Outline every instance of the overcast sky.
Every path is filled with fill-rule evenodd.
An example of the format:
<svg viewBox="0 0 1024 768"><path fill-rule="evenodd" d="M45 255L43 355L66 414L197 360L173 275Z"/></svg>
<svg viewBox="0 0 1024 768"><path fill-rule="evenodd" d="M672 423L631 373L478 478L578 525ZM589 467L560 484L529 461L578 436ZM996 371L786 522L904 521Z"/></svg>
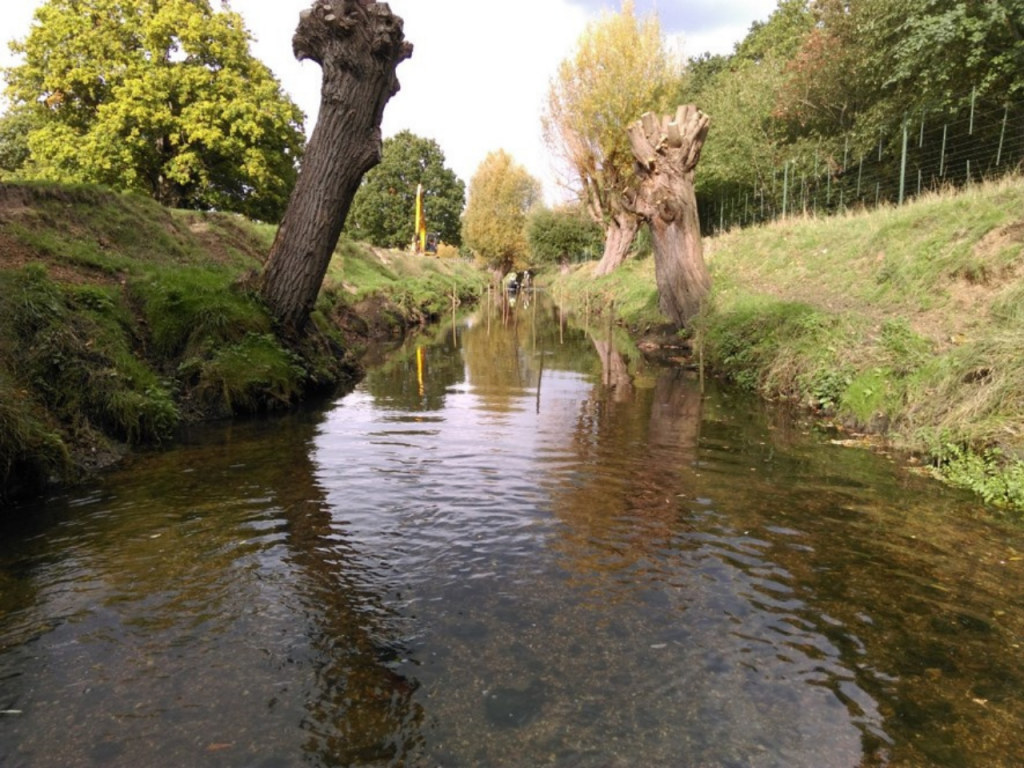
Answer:
<svg viewBox="0 0 1024 768"><path fill-rule="evenodd" d="M540 115L548 87L559 63L573 53L577 41L588 23L620 8L618 0L520 0L511 3L488 0L391 0L391 10L405 20L405 36L414 46L413 57L398 66L401 90L385 108L383 127L385 137L407 128L419 136L436 140L445 155L447 164L466 184L488 152L503 148L543 183L547 200L557 199L552 165L541 138ZM776 0L635 0L638 16L656 10L664 33L680 45L686 57L706 52L728 53L756 21L765 21L777 5ZM296 63L290 45L300 11L312 5L312 0L232 0L231 7L242 15L255 40L252 51L272 69L285 90L307 115L307 132L312 130L319 104L320 68L313 62ZM6 0L1 27L3 42L25 38L41 0ZM0 67L17 63L4 44L0 53Z"/></svg>

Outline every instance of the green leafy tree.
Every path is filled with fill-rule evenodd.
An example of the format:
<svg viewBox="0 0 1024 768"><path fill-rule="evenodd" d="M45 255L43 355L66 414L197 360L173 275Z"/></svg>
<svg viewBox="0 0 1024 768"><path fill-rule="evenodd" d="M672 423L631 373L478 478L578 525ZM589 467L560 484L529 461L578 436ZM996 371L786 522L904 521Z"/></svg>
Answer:
<svg viewBox="0 0 1024 768"><path fill-rule="evenodd" d="M538 263L565 264L583 255L601 254L603 247L603 231L586 213L578 204L556 208L538 207L529 217L527 227L527 236L533 260Z"/></svg>
<svg viewBox="0 0 1024 768"><path fill-rule="evenodd" d="M424 212L428 230L439 233L442 242L455 246L461 245L461 216L465 203L465 184L445 164L445 155L434 140L420 137L406 130L384 140L381 163L366 174L354 199L346 223L346 230L352 238L387 248L404 248L413 241L415 225L415 201L418 184L423 184Z"/></svg>
<svg viewBox="0 0 1024 768"><path fill-rule="evenodd" d="M38 105L43 111L40 124L27 135L29 157L24 170L36 177L67 182L96 182L118 189L142 190L168 206L237 211L257 219L278 220L294 183L304 142L301 110L285 95L270 70L249 53L250 37L239 15L228 10L214 12L207 0L48 0L36 11L35 20L26 40L12 44L12 51L24 55L24 63L6 70L7 94L14 105Z"/></svg>
<svg viewBox="0 0 1024 768"><path fill-rule="evenodd" d="M781 95L778 110L798 135L835 136L848 133L862 151L878 140L880 134L895 133L907 112L956 110L972 91L999 104L1024 94L1024 73L1020 65L1024 52L1024 0L983 1L979 0L823 0L814 4L815 26L791 61L787 86Z"/></svg>
<svg viewBox="0 0 1024 768"><path fill-rule="evenodd" d="M671 99L676 96L682 67L666 49L656 15L636 19L633 0L623 0L621 13L605 15L583 33L573 56L562 62L550 86L546 110L542 120L545 140L554 153L564 161L579 184L580 195L593 219L605 229L605 251L597 271L603 275L615 269L626 257L639 227L639 219L630 202L636 183L633 171L634 160L626 133L627 126L648 111L660 113L669 110Z"/></svg>
<svg viewBox="0 0 1024 768"><path fill-rule="evenodd" d="M787 65L813 28L814 20L807 0L782 0L767 21L753 24L747 36L737 45L734 53L728 57L704 55L688 62L679 101L695 103L713 118L714 126L703 149L697 185L699 191L717 198L727 196L737 188L764 187L784 160L789 137L784 122L779 120L776 112L780 93L786 83Z"/></svg>
<svg viewBox="0 0 1024 768"><path fill-rule="evenodd" d="M33 104L12 107L0 117L0 178L15 176L27 164L30 154L27 136L40 124L40 110Z"/></svg>
<svg viewBox="0 0 1024 768"><path fill-rule="evenodd" d="M526 234L527 216L540 198L540 184L503 149L487 154L470 182L469 199L462 221L464 243L474 252L477 259L501 276L514 268L519 269L528 265L529 245Z"/></svg>

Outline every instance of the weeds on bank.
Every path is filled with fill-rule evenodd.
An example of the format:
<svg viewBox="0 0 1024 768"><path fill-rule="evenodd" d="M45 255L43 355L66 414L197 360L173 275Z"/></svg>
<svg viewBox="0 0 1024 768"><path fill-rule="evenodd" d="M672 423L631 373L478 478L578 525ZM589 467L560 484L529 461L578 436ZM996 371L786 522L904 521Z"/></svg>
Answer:
<svg viewBox="0 0 1024 768"><path fill-rule="evenodd" d="M325 290L333 294L335 302L356 302L372 297L383 297L398 310L398 314L405 318L418 318L422 321L433 319L451 311L453 298L457 304L473 302L486 288L487 280L485 275L470 264L451 259L440 259L429 256L411 256L381 249L370 250L343 237L339 243L325 279Z"/></svg>
<svg viewBox="0 0 1024 768"><path fill-rule="evenodd" d="M709 367L745 388L769 397L794 399L851 428L885 432L894 445L929 458L936 473L949 482L972 490L991 503L1024 510L1021 488L1024 475L1024 303L1024 180L1011 179L958 192L930 195L905 206L823 219L795 219L728 233L704 244L714 283L713 297L694 329ZM637 268L590 283L590 290L603 290L629 325L648 322L642 299L619 300L636 292ZM579 297L586 266L556 285ZM647 296L657 296L652 274L646 285Z"/></svg>

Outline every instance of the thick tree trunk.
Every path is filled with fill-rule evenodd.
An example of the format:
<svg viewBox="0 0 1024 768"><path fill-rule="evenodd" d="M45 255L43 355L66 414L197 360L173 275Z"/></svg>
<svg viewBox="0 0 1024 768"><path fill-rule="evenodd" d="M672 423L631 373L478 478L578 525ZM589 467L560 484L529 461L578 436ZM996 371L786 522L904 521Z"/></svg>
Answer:
<svg viewBox="0 0 1024 768"><path fill-rule="evenodd" d="M633 211L619 210L605 227L605 247L603 255L596 269L596 274L600 276L609 274L619 267L626 259L634 239L639 229L640 220Z"/></svg>
<svg viewBox="0 0 1024 768"><path fill-rule="evenodd" d="M661 309L677 327L683 327L698 314L711 288L711 281L703 256L694 184L694 173L709 126L709 117L692 105L678 107L676 114L659 119L649 112L627 130L641 181L636 202L636 210L651 226L656 275Z"/></svg>
<svg viewBox="0 0 1024 768"><path fill-rule="evenodd" d="M303 11L292 43L298 60L310 59L321 65L323 73L321 105L317 123L302 161L300 173L272 248L261 282L261 293L285 334L296 338L302 333L309 318L353 198L363 175L381 160L380 125L386 103L399 89L396 66L412 54L412 46L404 40L402 19L392 14L388 5L360 0L316 0L311 9Z"/></svg>

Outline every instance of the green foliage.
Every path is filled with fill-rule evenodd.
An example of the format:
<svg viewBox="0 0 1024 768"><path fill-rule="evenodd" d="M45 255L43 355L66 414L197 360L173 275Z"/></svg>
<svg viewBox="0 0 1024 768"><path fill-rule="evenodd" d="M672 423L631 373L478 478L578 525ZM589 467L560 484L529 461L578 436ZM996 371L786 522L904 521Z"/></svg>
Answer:
<svg viewBox="0 0 1024 768"><path fill-rule="evenodd" d="M32 396L61 420L71 422L83 416L92 424L128 441L154 440L167 436L178 422L178 412L166 385L134 355L132 340L124 324L127 314L100 288L60 288L40 266L13 272L0 272L0 293L9 299L0 313L0 336L10 348L11 359L19 361L18 377L31 387Z"/></svg>
<svg viewBox="0 0 1024 768"><path fill-rule="evenodd" d="M232 274L223 270L196 268L158 270L141 279L129 282L129 290L138 303L148 325L154 351L162 357L194 356L228 343L236 342L251 334L265 334L271 330L271 321L263 306L251 295L232 288Z"/></svg>
<svg viewBox="0 0 1024 768"><path fill-rule="evenodd" d="M11 247L0 260L0 498L36 490L51 478L76 477L80 469L113 460L120 450L115 443L148 443L170 437L182 420L283 407L314 391L325 391L356 376L355 334L369 332L380 316L397 331L451 309L453 292L458 303L470 303L482 292L488 278L466 261L423 258L364 248L346 239L341 240L313 317L317 329L295 347L282 345L274 336L272 322L263 304L247 289L274 234L272 226L256 226L233 214L171 211L140 195L121 195L89 184L69 187L48 183L17 183L0 187L0 209L17 213L0 218L0 239ZM351 303L364 301L369 313L360 317Z"/></svg>
<svg viewBox="0 0 1024 768"><path fill-rule="evenodd" d="M855 424L870 427L880 423L887 423L893 413L897 410L898 404L894 401L901 388L895 383L887 370L879 368L862 371L851 379L839 398L842 404L842 412L844 416L852 416Z"/></svg>
<svg viewBox="0 0 1024 768"><path fill-rule="evenodd" d="M532 212L527 222L527 235L533 260L539 264L561 264L578 259L585 254L589 257L600 254L603 249L603 232L585 213L578 205L552 209L540 206Z"/></svg>
<svg viewBox="0 0 1024 768"><path fill-rule="evenodd" d="M282 214L297 173L296 164L303 148L302 113L282 92L271 72L248 52L249 36L238 14L226 10L214 13L207 0L47 0L36 12L35 22L27 38L11 47L26 58L23 64L7 70L8 95L15 105L40 105L31 118L38 122L26 136L30 156L21 169L24 176L68 182L96 182L121 190L139 190L168 206L241 212L255 219L276 220Z"/></svg>
<svg viewBox="0 0 1024 768"><path fill-rule="evenodd" d="M218 346L208 360L190 360L183 364L183 370L195 369L198 373L197 393L201 397L218 402L232 412L251 412L263 407L287 407L301 395L307 373L302 361L297 355L283 348L277 338L270 334L249 333L237 343L226 346Z"/></svg>
<svg viewBox="0 0 1024 768"><path fill-rule="evenodd" d="M783 190L788 189L788 213L804 208L836 210L857 202L873 204L873 198L894 201L912 190L912 182L900 189L900 148L906 123L920 140L909 145L910 173L920 169L923 185L941 180L959 183L967 178L966 159L973 160L972 175L994 170L998 147L1007 139L1000 165L1011 169L1019 159L1019 142L1001 134L1004 109L1010 103L1010 125L1020 121L1013 115L1024 91L1024 0L967 3L962 0L782 0L766 23L756 23L728 58L704 56L689 60L680 100L695 102L713 118L696 181L703 200L714 200L717 212L744 206L744 215L730 214L731 224L752 217L744 200L756 198L757 215L776 217L782 212ZM957 176L951 176L950 158L958 158ZM721 218L705 220L705 226L716 226Z"/></svg>
<svg viewBox="0 0 1024 768"><path fill-rule="evenodd" d="M680 65L665 47L657 16L636 19L633 0L623 0L621 13L604 15L581 35L573 56L563 61L551 83L542 125L546 142L580 183L580 196L586 200L589 212L603 224L621 210L621 192L635 183L632 153L625 128L647 111L663 114L676 108L670 101L679 93Z"/></svg>
<svg viewBox="0 0 1024 768"><path fill-rule="evenodd" d="M529 249L526 233L527 216L540 197L540 184L503 149L487 155L478 168L470 183L469 201L463 219L463 237L465 242L475 253L478 259L491 269L505 274L514 268L519 269L528 265Z"/></svg>
<svg viewBox="0 0 1024 768"><path fill-rule="evenodd" d="M45 412L24 389L20 388L4 366L0 364L0 505L5 501L6 489L27 490L41 487L51 476L68 477L71 473L71 461L66 445L58 433L48 421Z"/></svg>
<svg viewBox="0 0 1024 768"><path fill-rule="evenodd" d="M776 8L766 22L754 22L746 36L735 46L735 59L740 61L761 62L771 59L791 59L798 50L816 23L810 0L779 0Z"/></svg>
<svg viewBox="0 0 1024 768"><path fill-rule="evenodd" d="M417 186L423 184L423 208L428 230L439 234L443 242L456 246L461 244L461 214L465 204L465 184L444 164L445 156L436 141L419 137L406 130L384 140L381 162L364 176L346 220L346 231L350 237L379 247L404 249L413 241L415 225L415 205Z"/></svg>
<svg viewBox="0 0 1024 768"><path fill-rule="evenodd" d="M702 334L706 357L711 366L721 370L742 387L769 395L803 399L811 407L832 411L840 405L843 394L852 381L851 372L839 361L838 351L844 344L849 331L839 319L802 302L787 302L767 297L746 296L714 310L710 319L705 318Z"/></svg>
<svg viewBox="0 0 1024 768"><path fill-rule="evenodd" d="M450 311L453 290L459 303L472 303L486 288L486 277L475 267L463 261L377 253L361 248L350 241L342 240L336 252L325 281L325 293L334 303L345 304L351 301L357 302L376 297L398 309L405 315L405 320L425 320L438 317L445 311ZM403 319L396 315L395 322L401 326Z"/></svg>
<svg viewBox="0 0 1024 768"><path fill-rule="evenodd" d="M999 448L988 448L978 452L959 444L945 443L936 451L935 476L954 486L966 489L978 495L986 502L996 506L1024 511L1024 462L1007 458Z"/></svg>
<svg viewBox="0 0 1024 768"><path fill-rule="evenodd" d="M905 318L887 318L882 324L880 331L880 344L885 353L889 371L897 376L904 376L914 373L930 360L934 353L934 346L932 342L914 332Z"/></svg>
<svg viewBox="0 0 1024 768"><path fill-rule="evenodd" d="M30 156L28 141L28 134L39 125L41 111L36 105L19 105L9 109L0 116L0 179L14 177L26 164Z"/></svg>

